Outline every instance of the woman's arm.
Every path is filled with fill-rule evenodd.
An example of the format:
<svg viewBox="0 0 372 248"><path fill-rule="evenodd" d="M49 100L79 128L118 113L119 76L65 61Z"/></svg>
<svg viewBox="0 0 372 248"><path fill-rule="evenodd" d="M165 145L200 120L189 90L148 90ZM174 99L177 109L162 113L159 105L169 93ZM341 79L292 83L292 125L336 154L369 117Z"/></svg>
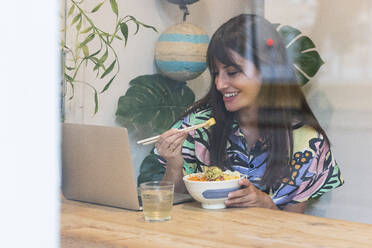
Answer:
<svg viewBox="0 0 372 248"><path fill-rule="evenodd" d="M170 166L168 163L167 166L164 176L162 180L165 181L171 181L173 182L175 186L174 191L180 193L186 193L187 191L184 183L182 179L183 177L183 172L182 168L183 164L182 164L181 168Z"/></svg>
<svg viewBox="0 0 372 248"><path fill-rule="evenodd" d="M158 154L166 160L166 170L162 180L165 181L172 181L175 185L175 192L179 192L183 193L187 191L186 190L184 183L182 179L183 175L183 170L184 160L182 156L182 146L187 136L187 132L181 132L176 129L170 129L161 135L158 140L155 146L157 150Z"/></svg>
<svg viewBox="0 0 372 248"><path fill-rule="evenodd" d="M285 211L299 213L304 213L306 209L307 205L307 201L303 202L294 204L288 205L282 209Z"/></svg>

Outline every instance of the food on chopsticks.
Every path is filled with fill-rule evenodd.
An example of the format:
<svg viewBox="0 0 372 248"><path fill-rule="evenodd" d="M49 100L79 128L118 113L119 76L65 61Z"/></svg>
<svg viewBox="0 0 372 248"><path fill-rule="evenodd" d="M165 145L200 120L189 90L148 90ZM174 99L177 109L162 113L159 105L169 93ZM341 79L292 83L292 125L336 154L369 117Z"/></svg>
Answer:
<svg viewBox="0 0 372 248"><path fill-rule="evenodd" d="M241 175L239 172L235 171L233 172L229 170L223 171L219 168L215 166L204 166L203 168L202 166L203 172L199 173L197 173L189 177L188 176L188 180L193 181L224 181L228 180L239 179Z"/></svg>
<svg viewBox="0 0 372 248"><path fill-rule="evenodd" d="M179 129L179 131L185 131L189 132L189 131L201 128L208 128L216 124L216 122L214 118L213 117L203 123L191 126L183 129ZM139 144L146 145L151 144L157 142L157 139L161 136L159 135L152 137L141 140L136 143Z"/></svg>

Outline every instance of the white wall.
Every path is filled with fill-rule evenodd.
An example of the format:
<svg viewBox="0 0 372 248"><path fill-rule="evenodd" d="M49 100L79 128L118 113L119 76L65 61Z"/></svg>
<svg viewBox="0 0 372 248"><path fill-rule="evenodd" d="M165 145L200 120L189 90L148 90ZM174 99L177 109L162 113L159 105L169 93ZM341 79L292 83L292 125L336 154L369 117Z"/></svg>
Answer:
<svg viewBox="0 0 372 248"><path fill-rule="evenodd" d="M1 81L0 100L1 121L0 126L0 224L0 247L28 247L32 248L49 247L59 247L59 208L60 204L59 183L59 124L59 81L57 77L58 61L58 38L57 29L59 15L56 2L48 0L38 1L21 0L3 2L0 11L0 20L2 31L0 42L1 51L0 68Z"/></svg>
<svg viewBox="0 0 372 248"><path fill-rule="evenodd" d="M372 2L368 0L329 0L325 1L317 0L265 0L265 13L267 18L272 21L291 25L301 30L314 41L325 63L316 76L304 89L311 106L331 139L334 154L338 162L345 180L345 185L322 197L320 201L310 212L317 215L370 223L372 223L372 214L370 210L372 206L372 197L369 183L372 172L372 162L369 156L372 154L372 106L371 102L372 90L372 24L371 20L372 10Z"/></svg>
<svg viewBox="0 0 372 248"><path fill-rule="evenodd" d="M118 1L121 15L131 14L144 23L155 26L158 30L159 34L147 29L141 29L136 36L130 35L127 46L124 49L122 43L116 43L115 46L118 52L121 65L120 73L108 91L100 96L100 103L99 112L94 116L93 95L89 88L77 89L75 93L77 97L70 101L66 101L66 109L65 122L93 124L113 126L119 125L115 122L115 114L119 97L125 94L130 80L141 75L157 73L154 63L154 50L156 41L160 34L162 32L170 26L182 22L183 17L183 13L177 5L171 4L164 0L126 0L124 5L124 1ZM263 1L259 0L237 0L224 2L213 0L203 0L189 6L190 15L187 17L187 21L204 29L211 36L218 27L229 18L244 12L249 13L255 12L263 14ZM209 86L209 73L206 71L196 79L188 82L188 86L192 88L197 98L199 98L204 95ZM100 11L95 20L98 25L104 29L111 30L115 20L114 19L110 6L107 2ZM150 146L144 147L135 144L136 137L131 139L132 158L137 176L139 171L139 167L145 155L149 153ZM98 89L102 89L107 81L100 81L95 79L95 75L89 67L81 74L81 80L88 81L96 85ZM98 3L94 1L86 2L86 9L91 9ZM73 42L73 35L68 32L67 42ZM131 34L133 34L134 27L132 26Z"/></svg>

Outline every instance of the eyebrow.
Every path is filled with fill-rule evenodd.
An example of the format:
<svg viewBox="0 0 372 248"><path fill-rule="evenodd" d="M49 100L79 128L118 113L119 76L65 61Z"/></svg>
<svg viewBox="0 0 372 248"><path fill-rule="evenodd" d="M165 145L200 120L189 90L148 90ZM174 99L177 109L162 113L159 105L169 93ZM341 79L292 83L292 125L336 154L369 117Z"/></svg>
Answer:
<svg viewBox="0 0 372 248"><path fill-rule="evenodd" d="M237 64L233 65L224 65L224 67L222 68L227 69L230 67L234 68L234 69L239 71L243 71L243 70L240 65Z"/></svg>
<svg viewBox="0 0 372 248"><path fill-rule="evenodd" d="M236 68L240 66L238 65L224 65L224 67L222 68L226 69L230 67Z"/></svg>

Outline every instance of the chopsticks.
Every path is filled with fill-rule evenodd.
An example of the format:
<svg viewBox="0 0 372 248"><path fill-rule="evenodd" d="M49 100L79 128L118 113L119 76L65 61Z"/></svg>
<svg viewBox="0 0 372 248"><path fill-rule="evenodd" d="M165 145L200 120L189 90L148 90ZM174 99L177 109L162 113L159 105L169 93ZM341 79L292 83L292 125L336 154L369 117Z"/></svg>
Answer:
<svg viewBox="0 0 372 248"><path fill-rule="evenodd" d="M206 127L208 128L216 123L214 118L210 118L210 119L203 123L191 126L183 129L180 129L177 131L182 132L189 132L189 131L201 128ZM157 142L157 140L160 136L161 135L156 135L158 136L155 136L138 141L137 144L147 145L150 144Z"/></svg>

